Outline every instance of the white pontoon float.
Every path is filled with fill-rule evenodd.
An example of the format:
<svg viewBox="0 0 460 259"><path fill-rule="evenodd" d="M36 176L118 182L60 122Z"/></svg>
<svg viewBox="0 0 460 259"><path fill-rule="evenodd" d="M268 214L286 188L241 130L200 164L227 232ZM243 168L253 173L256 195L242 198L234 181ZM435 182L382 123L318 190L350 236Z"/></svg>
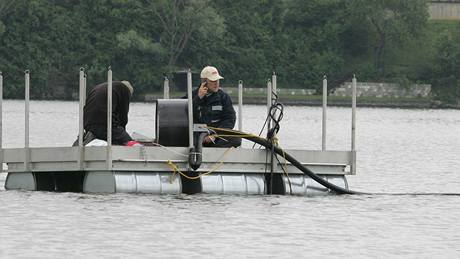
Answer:
<svg viewBox="0 0 460 259"><path fill-rule="evenodd" d="M351 151L334 151L326 149L326 129L327 79L323 79L323 95L322 150L284 150L282 154L288 154L298 162L297 166L285 161L286 156L278 155L278 159L267 159L268 149L232 148L202 148L200 167L194 171L189 164L189 154L194 146L192 133L201 126L192 124L192 103L191 98L192 82L190 69L187 74L188 90L188 100L169 99L168 80L164 83L165 99L157 101L156 128L156 140L161 146L111 146L111 113L107 115L108 127L108 146L83 146L83 110L86 94L86 77L82 68L80 74L79 121L79 147L44 147L30 148L29 143L29 105L30 73L25 70L25 147L1 149L0 160L7 165L5 189L14 190L108 193L142 193L163 194L198 193L221 194L261 194L322 195L332 193L347 193L348 187L346 175L356 173L355 131L356 97L356 78L353 78ZM273 93L276 93L276 76L273 72L272 79L267 82L267 106L271 107ZM242 131L242 83L240 80L238 99L238 129ZM108 83L108 92L112 92L112 72L109 67L107 79ZM319 184L318 180L325 182L345 191L341 191ZM2 100L3 78L0 72L0 100ZM108 94L108 111L112 110L112 95ZM0 101L0 147L1 145L1 111L2 107ZM144 144L152 141L139 139ZM314 173L311 178L306 172ZM174 136L167 132L174 131Z"/></svg>

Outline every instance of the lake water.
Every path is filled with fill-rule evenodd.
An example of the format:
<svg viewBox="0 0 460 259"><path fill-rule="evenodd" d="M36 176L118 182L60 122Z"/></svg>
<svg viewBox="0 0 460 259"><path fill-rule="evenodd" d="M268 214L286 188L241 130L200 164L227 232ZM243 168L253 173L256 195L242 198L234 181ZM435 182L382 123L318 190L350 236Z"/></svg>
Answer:
<svg viewBox="0 0 460 259"><path fill-rule="evenodd" d="M91 194L5 191L3 187L6 175L0 173L0 258L72 258L95 257L122 258L310 258L329 257L338 258L460 258L460 196L442 194L460 194L460 110L424 110L357 108L357 175L347 177L351 189L376 194L316 197L260 196L174 195L170 196L119 194L99 195ZM58 102L32 101L30 107L30 146L70 146L78 132L78 104L74 102ZM321 149L321 109L316 107L288 107L285 111L279 134L281 145L286 148ZM349 150L351 145L351 108L328 108L327 148L333 150ZM22 147L24 143L24 105L22 101L3 101L3 147ZM154 136L154 104L133 103L129 114L128 133L133 131ZM264 121L266 106L245 106L243 124L245 132L258 133Z"/></svg>

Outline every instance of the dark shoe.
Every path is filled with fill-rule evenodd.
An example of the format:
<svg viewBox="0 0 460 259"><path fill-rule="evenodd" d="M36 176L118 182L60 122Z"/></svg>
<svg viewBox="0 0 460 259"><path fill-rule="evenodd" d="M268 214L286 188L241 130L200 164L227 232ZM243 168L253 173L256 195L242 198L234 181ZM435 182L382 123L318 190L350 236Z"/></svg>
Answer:
<svg viewBox="0 0 460 259"><path fill-rule="evenodd" d="M85 146L91 142L92 140L96 139L95 135L90 131L86 131L84 132L83 141L83 146ZM79 138L78 136L75 142L74 142L72 146L78 146L79 144Z"/></svg>

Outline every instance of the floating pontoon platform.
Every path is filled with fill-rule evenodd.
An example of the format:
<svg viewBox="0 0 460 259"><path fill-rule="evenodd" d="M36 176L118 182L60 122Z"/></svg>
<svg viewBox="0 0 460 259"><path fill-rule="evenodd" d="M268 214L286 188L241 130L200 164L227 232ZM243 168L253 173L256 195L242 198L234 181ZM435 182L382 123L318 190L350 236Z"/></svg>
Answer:
<svg viewBox="0 0 460 259"><path fill-rule="evenodd" d="M267 152L262 149L226 148L203 148L203 162L197 171L190 170L187 159L188 149L179 147L138 146L134 147L112 146L112 169L107 169L107 147L84 147L84 161L79 161L80 153L79 147L63 147L19 149L3 149L4 161L8 166L8 174L5 185L6 190L17 189L36 191L67 191L105 193L141 193L164 194L196 193L225 194L265 194L269 193L280 194L306 195L327 194L329 190L314 181L288 162L284 164L283 158L275 165L271 187L268 178L269 166L266 162ZM345 175L350 174L353 155L350 151L321 151L285 150L312 171L343 189L348 187Z"/></svg>
<svg viewBox="0 0 460 259"><path fill-rule="evenodd" d="M343 189L348 189L346 175L355 174L356 168L355 133L356 79L353 79L352 122L352 146L350 151L326 151L325 135L327 80L323 79L323 127L322 150L285 150L299 165L295 166L284 160L282 155L277 156L266 149L230 148L208 148L204 147L200 150L201 162L197 169L193 170L188 157L196 153L193 137L195 133L193 122L191 92L191 71L187 74L188 88L188 100L173 100L164 102L162 107L157 101L156 128L156 146L138 146L128 147L111 145L112 119L111 112L107 113L107 132L108 146L83 146L83 107L85 102L86 84L86 77L82 68L80 74L79 135L78 147L48 147L30 148L29 143L29 71L25 71L25 147L3 149L0 135L0 162L7 164L5 187L8 190L51 191L71 192L112 193L192 194L197 193L222 194L275 194L314 195L332 193L329 189L318 183L324 180ZM267 96L268 114L272 117L272 94L276 92L276 76L274 73L272 79L267 82ZM112 70L108 69L108 111L112 110ZM240 80L238 108L239 129L242 130L242 83ZM0 71L0 134L1 130L3 79ZM307 168L313 174L306 174L298 168ZM164 89L169 89L167 78ZM270 129L270 119L266 131ZM318 179L313 181L317 174Z"/></svg>

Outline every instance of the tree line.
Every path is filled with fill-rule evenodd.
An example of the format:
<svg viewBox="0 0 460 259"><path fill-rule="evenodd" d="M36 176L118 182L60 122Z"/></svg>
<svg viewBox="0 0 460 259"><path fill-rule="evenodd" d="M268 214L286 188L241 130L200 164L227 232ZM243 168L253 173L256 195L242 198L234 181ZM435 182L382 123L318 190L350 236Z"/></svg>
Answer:
<svg viewBox="0 0 460 259"><path fill-rule="evenodd" d="M78 91L78 70L84 66L90 86L106 80L107 67L112 66L115 79L132 81L137 95L160 90L164 76L172 77L176 71L189 68L197 72L205 65L216 65L224 76L223 85L235 85L241 78L247 87L262 87L273 70L278 74L278 87L295 88L320 88L322 76L326 74L333 87L337 86L356 74L360 81L397 82L403 87L413 83L431 83L436 97L453 103L460 95L460 22L437 22L429 20L427 1L423 0L250 0L59 0L0 0L0 69L3 73L5 82L4 97L20 99L23 95L23 70L30 69L32 77L32 97L42 99L73 99Z"/></svg>

